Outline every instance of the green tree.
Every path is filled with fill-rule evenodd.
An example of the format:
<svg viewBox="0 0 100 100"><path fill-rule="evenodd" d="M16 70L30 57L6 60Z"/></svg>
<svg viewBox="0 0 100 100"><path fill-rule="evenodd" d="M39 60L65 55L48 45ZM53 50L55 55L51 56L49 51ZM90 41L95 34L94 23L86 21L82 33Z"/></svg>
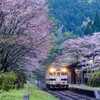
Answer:
<svg viewBox="0 0 100 100"><path fill-rule="evenodd" d="M93 31L92 28L92 21L90 21L87 25L85 30L84 35L92 35Z"/></svg>
<svg viewBox="0 0 100 100"><path fill-rule="evenodd" d="M73 33L78 35L81 36L84 34L85 28L87 26L83 25L84 20L85 21L89 22L87 21L87 17L88 18L93 21L94 11L100 10L99 9L100 5L98 4L100 4L100 0L93 0L93 2L91 1L90 3L89 0L48 0L49 7L50 9L48 14L51 19L53 17L55 19L55 23L56 21L58 28L57 26L58 30L60 26L61 27L63 24L63 33L66 32L73 32Z"/></svg>
<svg viewBox="0 0 100 100"><path fill-rule="evenodd" d="M93 24L93 32L99 32L100 30L100 17L98 13L99 12L96 12Z"/></svg>
<svg viewBox="0 0 100 100"><path fill-rule="evenodd" d="M93 21L92 23L92 21L88 22L88 23L84 32L84 35L91 35L95 32L100 32L100 17L98 12L96 12L95 17Z"/></svg>

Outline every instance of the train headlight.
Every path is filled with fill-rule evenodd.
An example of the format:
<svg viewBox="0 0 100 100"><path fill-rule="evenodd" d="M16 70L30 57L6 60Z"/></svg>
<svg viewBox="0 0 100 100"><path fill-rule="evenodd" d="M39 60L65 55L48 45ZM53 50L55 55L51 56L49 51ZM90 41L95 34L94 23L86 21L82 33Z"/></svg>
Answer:
<svg viewBox="0 0 100 100"><path fill-rule="evenodd" d="M55 74L56 70L55 68L50 68L49 71L50 74Z"/></svg>
<svg viewBox="0 0 100 100"><path fill-rule="evenodd" d="M62 68L61 71L62 76L63 75L67 75L67 69L66 68Z"/></svg>
<svg viewBox="0 0 100 100"><path fill-rule="evenodd" d="M50 67L49 72L54 73L55 72L55 68L51 68Z"/></svg>
<svg viewBox="0 0 100 100"><path fill-rule="evenodd" d="M66 68L62 68L62 72L66 73L67 71L67 69Z"/></svg>

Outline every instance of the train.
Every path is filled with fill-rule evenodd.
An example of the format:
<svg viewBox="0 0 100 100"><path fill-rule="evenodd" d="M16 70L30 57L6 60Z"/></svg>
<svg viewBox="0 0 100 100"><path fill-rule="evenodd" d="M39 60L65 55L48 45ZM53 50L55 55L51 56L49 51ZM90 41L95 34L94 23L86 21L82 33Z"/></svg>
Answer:
<svg viewBox="0 0 100 100"><path fill-rule="evenodd" d="M67 77L68 79L67 74L68 71L66 67L57 67L59 68L51 66L47 69L46 74L46 79L45 77L46 82L44 83L46 83L46 87L49 89L68 89L68 81Z"/></svg>

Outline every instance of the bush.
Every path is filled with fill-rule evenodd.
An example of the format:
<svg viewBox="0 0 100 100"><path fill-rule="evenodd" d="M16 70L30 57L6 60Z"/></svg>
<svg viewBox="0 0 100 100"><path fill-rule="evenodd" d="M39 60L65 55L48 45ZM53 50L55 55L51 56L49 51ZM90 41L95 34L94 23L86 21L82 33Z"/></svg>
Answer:
<svg viewBox="0 0 100 100"><path fill-rule="evenodd" d="M15 83L14 85L16 78L17 80L17 78L16 74L12 73L2 73L4 74L0 74L0 89L2 89L8 91L8 90L16 87Z"/></svg>
<svg viewBox="0 0 100 100"><path fill-rule="evenodd" d="M93 72L95 73L90 73L89 75L89 79L87 85L94 87L100 87L100 72Z"/></svg>

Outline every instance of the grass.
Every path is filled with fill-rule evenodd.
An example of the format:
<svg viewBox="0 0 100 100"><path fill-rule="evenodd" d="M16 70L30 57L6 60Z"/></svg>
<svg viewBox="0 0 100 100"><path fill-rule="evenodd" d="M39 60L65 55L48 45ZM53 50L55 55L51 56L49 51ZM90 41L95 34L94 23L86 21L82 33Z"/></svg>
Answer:
<svg viewBox="0 0 100 100"><path fill-rule="evenodd" d="M31 92L29 100L58 100L60 99L56 98L50 94L47 93L41 90L37 87L33 86L31 86L30 91Z"/></svg>
<svg viewBox="0 0 100 100"><path fill-rule="evenodd" d="M60 100L56 98L50 94L47 93L38 88L39 87L34 86L30 86L29 93L30 93L29 98L29 100ZM1 92L0 90L0 100L23 100L23 97L26 92L26 84L25 87L21 89L13 89L7 92L8 91Z"/></svg>
<svg viewBox="0 0 100 100"><path fill-rule="evenodd" d="M23 96L26 90L25 88L21 89L15 89L11 90L8 92L5 91L0 93L0 100L23 100Z"/></svg>

